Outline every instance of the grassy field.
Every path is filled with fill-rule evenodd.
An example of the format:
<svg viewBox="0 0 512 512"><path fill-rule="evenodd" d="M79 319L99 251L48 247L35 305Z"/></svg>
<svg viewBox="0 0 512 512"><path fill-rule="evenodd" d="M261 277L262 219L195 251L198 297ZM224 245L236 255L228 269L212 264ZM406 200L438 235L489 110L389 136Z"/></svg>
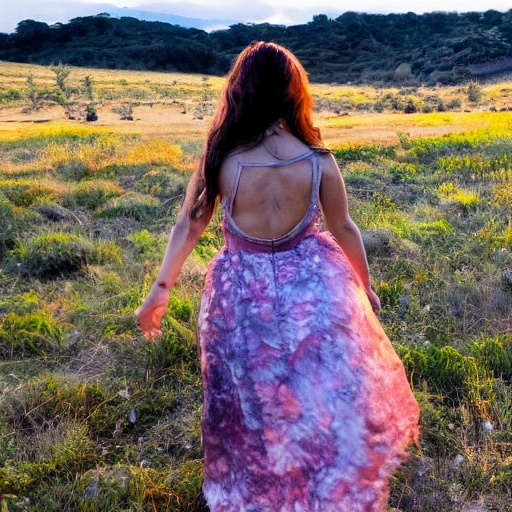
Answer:
<svg viewBox="0 0 512 512"><path fill-rule="evenodd" d="M0 302L0 508L1 512L207 511L200 494L202 466L199 425L202 395L195 345L196 317L206 265L222 243L218 216L186 264L179 284L173 291L163 337L148 346L138 333L133 315L157 273L166 242L189 177L197 161L222 79L203 76L75 69L58 84L60 69L0 62ZM383 304L381 320L404 364L422 410L422 439L407 465L392 479L390 511L509 511L512 494L512 116L512 83L444 88L382 89L312 85L317 104L315 119L340 164L350 196L352 216L363 231L375 287ZM83 121L89 111L99 116L93 124Z"/></svg>

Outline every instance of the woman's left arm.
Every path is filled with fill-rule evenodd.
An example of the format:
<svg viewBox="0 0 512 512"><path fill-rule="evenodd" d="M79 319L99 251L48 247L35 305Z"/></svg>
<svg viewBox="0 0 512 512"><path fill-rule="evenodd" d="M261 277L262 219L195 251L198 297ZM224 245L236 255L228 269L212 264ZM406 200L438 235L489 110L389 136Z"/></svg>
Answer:
<svg viewBox="0 0 512 512"><path fill-rule="evenodd" d="M178 219L171 232L159 274L142 305L135 311L135 315L138 319L139 325L146 339L161 335L161 321L167 310L170 293L170 289L177 281L183 265L185 261L195 247L210 221L212 216L212 212L204 213L199 219L192 219L189 212L195 201L196 189L194 176L188 188L184 204L179 214Z"/></svg>

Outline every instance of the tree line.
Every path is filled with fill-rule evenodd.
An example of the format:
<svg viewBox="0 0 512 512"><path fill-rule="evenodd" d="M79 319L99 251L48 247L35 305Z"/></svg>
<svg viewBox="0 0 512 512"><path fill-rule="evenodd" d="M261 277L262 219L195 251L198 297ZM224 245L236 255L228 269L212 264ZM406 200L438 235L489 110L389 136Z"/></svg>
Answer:
<svg viewBox="0 0 512 512"><path fill-rule="evenodd" d="M13 34L0 34L0 60L34 63L46 65L60 63L78 66L125 69L191 72L221 75L227 72L234 57L247 45L256 40L274 41L287 47L299 57L314 81L344 83L349 82L454 83L466 80L479 69L494 69L475 65L491 62L504 62L497 69L508 70L507 58L512 57L512 9L506 12L495 11L458 13L446 12L391 14L371 14L347 12L334 19L322 14L316 16L306 24L288 26L269 24L235 24L227 29L211 32L159 22L147 22L128 17L113 18L106 14L75 18L66 23L49 24L32 20L21 21Z"/></svg>

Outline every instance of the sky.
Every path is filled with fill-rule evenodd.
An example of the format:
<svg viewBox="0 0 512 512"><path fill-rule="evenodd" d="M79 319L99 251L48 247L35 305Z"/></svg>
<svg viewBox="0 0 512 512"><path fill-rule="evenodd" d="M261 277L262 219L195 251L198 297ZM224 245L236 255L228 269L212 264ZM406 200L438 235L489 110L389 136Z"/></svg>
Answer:
<svg viewBox="0 0 512 512"><path fill-rule="evenodd" d="M359 0L355 3L344 0L162 0L158 1L152 0L0 0L0 32L13 32L19 20L32 19L49 23L65 22L74 17L91 15L103 12L112 12L116 8L126 8L157 13L163 13L203 19L213 19L230 22L268 22L288 25L309 22L314 14L326 14L334 18L349 10L372 13L409 12L456 11L460 12L483 11L490 9L505 11L512 8L512 0L389 0L385 3L381 0ZM134 15L127 10L127 15Z"/></svg>

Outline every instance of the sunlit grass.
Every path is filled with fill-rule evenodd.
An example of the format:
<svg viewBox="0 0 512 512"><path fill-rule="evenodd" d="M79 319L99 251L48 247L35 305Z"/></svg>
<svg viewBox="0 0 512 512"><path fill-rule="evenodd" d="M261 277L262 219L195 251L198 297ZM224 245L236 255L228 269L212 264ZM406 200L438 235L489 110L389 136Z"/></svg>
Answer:
<svg viewBox="0 0 512 512"><path fill-rule="evenodd" d="M493 136L506 135L512 136L512 112L493 112L483 111L481 112L445 112L417 113L405 115L398 113L370 114L357 116L330 117L326 122L328 127L342 127L347 128L359 126L371 126L375 124L400 128L411 127L427 127L454 126L459 130L483 132L487 131Z"/></svg>
<svg viewBox="0 0 512 512"><path fill-rule="evenodd" d="M35 115L7 109L9 119L22 118L25 123L0 122L0 216L7 229L0 230L0 341L9 339L0 355L0 383L4 391L0 403L0 507L15 510L100 510L133 506L150 510L202 512L206 509L199 500L202 470L200 435L201 390L194 333L206 265L223 242L217 215L184 267L179 284L172 291L162 339L148 345L141 340L133 316L158 272L161 258L186 187L192 160L199 154L212 105L224 80L206 76L71 68L70 84L76 88L87 74L92 76L101 117L96 125L67 121L34 124ZM314 94L331 110L314 114L329 132L329 144L346 178L352 216L373 248L368 253L374 285L384 307L380 320L403 359L421 405L422 436L417 468L412 464L393 480L392 505L401 510L468 510L477 496L488 509L505 510L510 500L509 458L512 341L510 337L510 312L512 305L512 159L511 113L482 111L490 101L508 101L507 84L483 87L484 102L466 113L465 87L435 88L381 88L312 84ZM461 100L460 111L422 114L359 113L357 103L368 109L387 94L424 103L429 96ZM22 91L29 71L41 86L54 87L54 75L47 67L0 63L0 92L11 86ZM110 109L118 101L134 102L134 122L118 121ZM332 107L352 106L349 115L334 117ZM484 433L480 424L491 421L495 431ZM451 465L456 455L464 459L457 469ZM202 102L211 102L201 112L193 110ZM457 504L446 489L457 491ZM41 111L39 121L52 117Z"/></svg>
<svg viewBox="0 0 512 512"><path fill-rule="evenodd" d="M149 140L136 145L128 151L124 159L124 163L131 165L135 165L143 163L166 165L169 165L177 168L182 164L183 154L180 146L176 145L170 144L162 140Z"/></svg>

